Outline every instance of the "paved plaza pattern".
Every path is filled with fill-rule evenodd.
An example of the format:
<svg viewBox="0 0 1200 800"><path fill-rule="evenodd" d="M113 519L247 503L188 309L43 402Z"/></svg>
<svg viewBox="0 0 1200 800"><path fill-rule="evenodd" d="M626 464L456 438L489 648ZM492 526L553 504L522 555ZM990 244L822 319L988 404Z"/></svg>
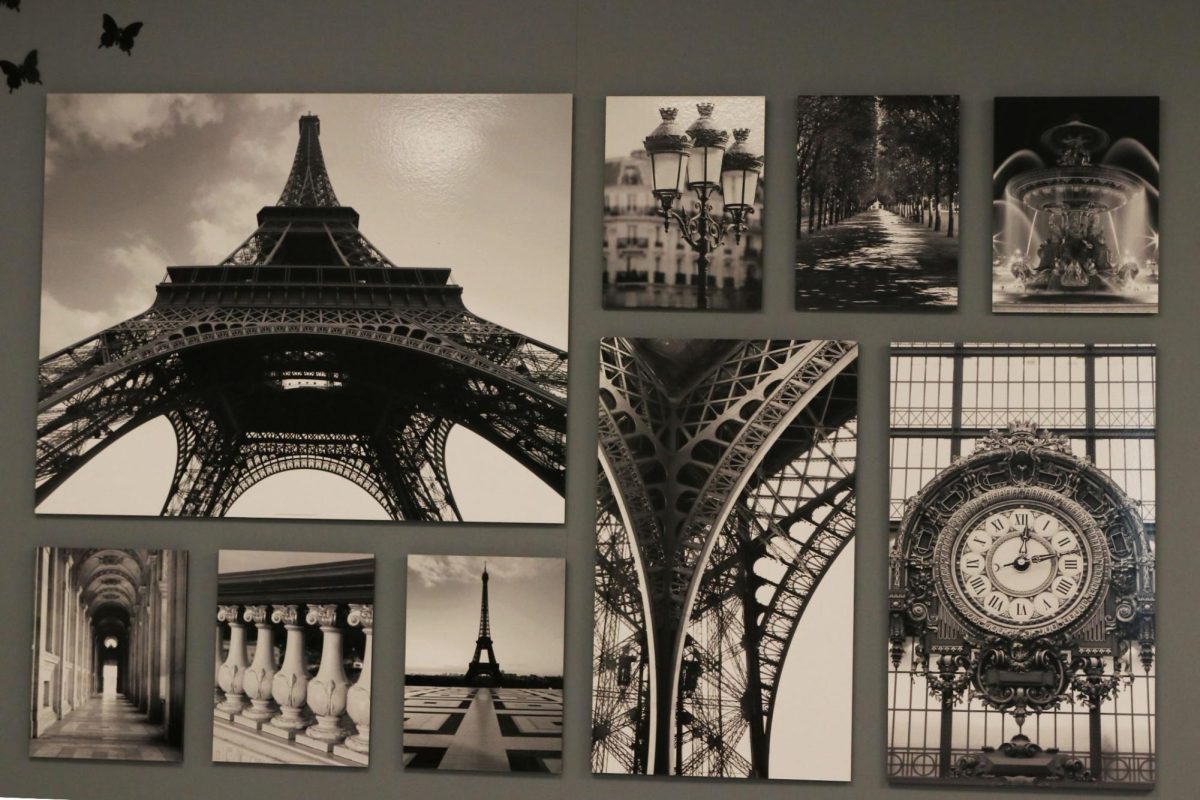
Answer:
<svg viewBox="0 0 1200 800"><path fill-rule="evenodd" d="M508 771L561 772L562 748L562 691L558 689L537 689L406 686L404 714L404 764L408 768L481 771Z"/></svg>
<svg viewBox="0 0 1200 800"><path fill-rule="evenodd" d="M31 756L37 758L111 759L153 761L182 761L181 749L165 744L163 728L148 722L146 716L124 697L96 695L62 719L49 727L36 739L31 741Z"/></svg>

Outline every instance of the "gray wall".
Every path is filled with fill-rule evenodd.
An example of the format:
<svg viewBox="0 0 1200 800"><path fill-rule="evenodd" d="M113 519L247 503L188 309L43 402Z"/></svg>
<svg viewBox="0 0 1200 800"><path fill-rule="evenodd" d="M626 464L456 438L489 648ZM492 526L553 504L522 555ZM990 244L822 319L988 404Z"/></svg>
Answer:
<svg viewBox="0 0 1200 800"><path fill-rule="evenodd" d="M886 451L886 345L890 338L1154 342L1161 344L1159 484L1160 640L1159 797L1194 797L1194 755L1199 747L1194 672L1200 637L1190 600L1200 563L1197 545L1185 544L1200 457L1194 398L1200 390L1195 331L1200 292L1193 270L1200 253L1194 209L1200 199L1199 10L1194 2L921 1L709 2L415 0L339 3L327 0L171 2L113 0L105 6L119 21L147 20L133 57L93 58L101 7L76 0L27 0L21 15L0 10L0 54L11 60L38 46L45 84L0 97L0 321L4 346L0 351L0 524L3 530L0 752L0 793L22 796L113 798L154 795L227 798L342 797L600 797L619 792L662 798L836 798L923 795L924 789L887 790L884 776ZM566 530L280 522L33 517L32 483L45 91L574 92L575 98L570 474ZM862 401L853 783L741 785L725 781L601 778L589 776L590 561L593 515L597 339L609 335L848 337L862 341ZM996 94L1161 94L1163 313L1147 318L998 317L989 314L991 99ZM793 103L799 93L960 93L963 101L961 310L954 315L796 314L791 309ZM407 774L400 768L403 558L408 551L564 555L568 558L565 776ZM600 233L604 96L636 94L766 94L768 102L766 297L762 314L600 312ZM371 550L379 556L373 765L365 773L209 764L212 645L218 547ZM185 761L181 766L27 760L27 707L33 547L40 544L178 547L192 551Z"/></svg>

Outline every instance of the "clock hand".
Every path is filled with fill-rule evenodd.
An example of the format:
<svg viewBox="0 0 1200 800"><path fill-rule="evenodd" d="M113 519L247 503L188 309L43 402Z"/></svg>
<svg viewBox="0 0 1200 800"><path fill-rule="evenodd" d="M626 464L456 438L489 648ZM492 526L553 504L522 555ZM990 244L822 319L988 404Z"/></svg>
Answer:
<svg viewBox="0 0 1200 800"><path fill-rule="evenodd" d="M1034 563L1062 556L1081 553L1080 552L1077 547L1076 549L1057 553L1052 552L1032 557L1029 560Z"/></svg>

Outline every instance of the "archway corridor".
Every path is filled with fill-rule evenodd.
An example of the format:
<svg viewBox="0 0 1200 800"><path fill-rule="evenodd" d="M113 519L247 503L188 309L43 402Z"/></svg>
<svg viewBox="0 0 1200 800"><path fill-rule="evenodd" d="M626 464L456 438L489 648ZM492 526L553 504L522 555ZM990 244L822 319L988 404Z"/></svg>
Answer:
<svg viewBox="0 0 1200 800"><path fill-rule="evenodd" d="M35 617L35 665L32 693L30 756L42 758L166 761L181 761L186 570L186 553L173 551L43 548L38 550Z"/></svg>

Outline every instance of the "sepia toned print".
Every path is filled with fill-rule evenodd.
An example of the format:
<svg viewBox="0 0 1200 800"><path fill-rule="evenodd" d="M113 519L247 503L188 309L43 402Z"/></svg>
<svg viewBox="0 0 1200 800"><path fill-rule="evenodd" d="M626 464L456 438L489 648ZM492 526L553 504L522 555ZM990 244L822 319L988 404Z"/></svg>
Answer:
<svg viewBox="0 0 1200 800"><path fill-rule="evenodd" d="M562 773L565 561L547 558L411 555L408 559L407 619L406 624L403 757L405 768L415 770Z"/></svg>
<svg viewBox="0 0 1200 800"><path fill-rule="evenodd" d="M890 569L888 612L888 776L895 782L1131 789L1152 787L1156 774L1155 476L1156 348L1151 345L917 343L892 345Z"/></svg>
<svg viewBox="0 0 1200 800"><path fill-rule="evenodd" d="M565 95L52 95L49 99L36 499L38 513L559 523L564 514L571 107ZM510 161L536 152L539 171L508 170Z"/></svg>
<svg viewBox="0 0 1200 800"><path fill-rule="evenodd" d="M999 312L1123 313L1156 313L1158 305L1159 267L1159 103L1157 97L1008 97L995 100L995 142L993 186L993 310Z"/></svg>
<svg viewBox="0 0 1200 800"><path fill-rule="evenodd" d="M183 759L186 596L188 553L167 550L44 547L37 549L34 579L34 626L30 757L41 758L176 762Z"/></svg>
<svg viewBox="0 0 1200 800"><path fill-rule="evenodd" d="M592 772L597 773L846 781L850 780L854 538L856 529L857 399L857 344L838 340L702 340L603 339L601 344L600 473L595 552L592 700Z"/></svg>
<svg viewBox="0 0 1200 800"><path fill-rule="evenodd" d="M219 552L215 644L212 761L338 767L365 767L369 765L375 565L373 556L362 554L223 550Z"/></svg>

